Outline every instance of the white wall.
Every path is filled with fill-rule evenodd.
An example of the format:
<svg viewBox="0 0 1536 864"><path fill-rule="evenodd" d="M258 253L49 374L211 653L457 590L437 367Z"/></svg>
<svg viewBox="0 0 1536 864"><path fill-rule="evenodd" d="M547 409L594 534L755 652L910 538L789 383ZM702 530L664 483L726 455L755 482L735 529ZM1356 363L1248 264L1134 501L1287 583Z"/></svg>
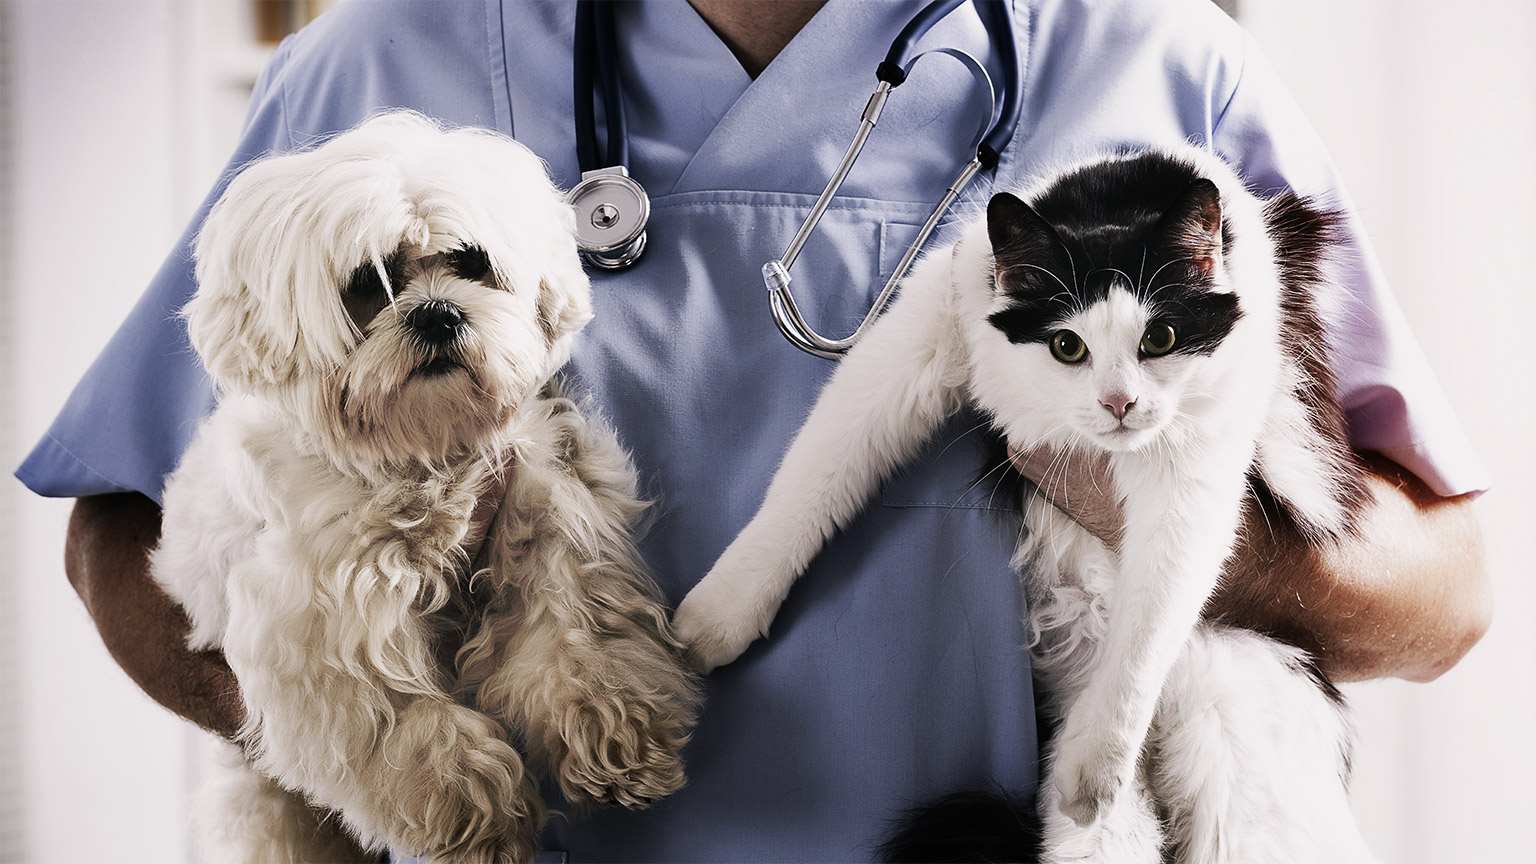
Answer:
<svg viewBox="0 0 1536 864"><path fill-rule="evenodd" d="M15 161L10 186L13 260L3 261L7 317L2 323L11 362L0 487L13 519L6 532L14 543L5 572L23 659L10 698L19 698L20 763L0 768L20 775L23 792L21 847L5 851L31 862L122 861L171 862L188 861L186 792L195 769L191 755L197 733L140 693L110 659L65 578L61 560L69 502L35 498L10 475L163 260L232 146L244 98L232 110L219 82L233 74L210 56L220 45L239 45L240 5L166 0L11 2L7 3L6 60L12 67L12 144Z"/></svg>
<svg viewBox="0 0 1536 864"><path fill-rule="evenodd" d="M1531 346L1536 303L1530 258L1536 233L1536 9L1528 0L1347 0L1241 0L1241 14L1327 142L1366 220L1392 285L1433 367L1493 478L1496 487L1479 501L1497 601L1496 621L1485 640L1457 667L1429 686L1387 681L1351 688L1361 730L1355 798L1369 838L1384 860L1396 862L1536 862L1536 839L1529 827L1536 802L1536 583L1530 548L1536 522L1533 420L1536 416L1536 353Z"/></svg>
<svg viewBox="0 0 1536 864"><path fill-rule="evenodd" d="M1363 731L1355 797L1368 834L1385 861L1498 863L1536 860L1529 815L1536 811L1536 627L1536 595L1528 547L1535 521L1531 444L1536 371L1529 335L1536 320L1529 251L1536 229L1536 115L1536 5L1524 0L1347 0L1243 0L1244 14L1328 142L1367 220L1399 298L1498 485L1481 503L1500 606L1494 629L1463 664L1430 686L1388 682L1353 688ZM180 0L0 0L9 3L11 30L2 49L15 64L14 260L0 263L11 290L4 329L20 372L11 384L0 462L9 471L38 436L170 247L228 149L240 111L231 107L224 80L248 77L251 62L242 55L229 66L217 46L240 45L242 3ZM34 498L6 474L0 488L14 520L9 574L25 656L19 683L23 763L0 768L23 775L27 861L187 861L185 806L193 733L138 692L107 657L64 577L60 557L67 504Z"/></svg>
<svg viewBox="0 0 1536 864"><path fill-rule="evenodd" d="M177 231L171 167L179 152L175 137L171 40L174 30L169 4L95 5L21 3L12 8L16 70L16 147L13 338L22 373L16 387L20 440L32 441L129 307ZM16 528L21 547L19 582L24 660L21 692L26 853L31 860L182 860L185 834L180 805L184 761L181 725L139 693L109 659L64 578L60 562L67 503L26 497Z"/></svg>

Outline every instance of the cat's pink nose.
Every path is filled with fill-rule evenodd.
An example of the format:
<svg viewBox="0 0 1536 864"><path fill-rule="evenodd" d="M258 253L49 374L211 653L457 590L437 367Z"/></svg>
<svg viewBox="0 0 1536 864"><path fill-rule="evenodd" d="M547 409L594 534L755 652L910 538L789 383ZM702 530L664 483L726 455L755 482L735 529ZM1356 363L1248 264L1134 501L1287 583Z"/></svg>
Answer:
<svg viewBox="0 0 1536 864"><path fill-rule="evenodd" d="M1122 421L1127 413L1135 404L1135 399L1124 394L1116 393L1101 398L1101 403L1116 419Z"/></svg>

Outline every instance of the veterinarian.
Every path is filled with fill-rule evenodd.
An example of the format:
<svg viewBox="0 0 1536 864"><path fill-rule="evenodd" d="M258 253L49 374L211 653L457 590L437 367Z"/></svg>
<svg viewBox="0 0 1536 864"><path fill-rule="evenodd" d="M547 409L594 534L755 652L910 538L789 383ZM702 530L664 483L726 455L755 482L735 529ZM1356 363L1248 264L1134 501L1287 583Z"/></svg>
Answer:
<svg viewBox="0 0 1536 864"><path fill-rule="evenodd" d="M751 516L783 451L834 364L793 349L771 324L758 268L784 248L845 148L886 48L920 3L674 1L616 4L630 171L652 195L647 252L627 271L592 271L596 318L579 339L569 373L615 425L660 506L643 551L676 603ZM976 479L988 466L974 417L959 417L922 463L890 482L878 502L828 546L781 610L771 636L710 679L710 700L687 755L690 785L645 813L613 809L551 822L544 846L572 862L866 859L900 809L948 791L995 783L1026 796L1037 781L1037 737L1017 580L1007 567L1018 524ZM1352 221L1353 236L1336 268L1354 296L1340 323L1341 389L1356 447L1372 452L1375 497L1361 540L1324 555L1300 555L1285 525L1259 526L1231 564L1245 587L1219 596L1212 612L1300 641L1340 680L1390 676L1429 681L1453 665L1487 628L1490 602L1469 495L1486 483ZM1063 161L1108 149L1196 140L1231 160L1259 191L1289 187L1346 200L1321 145L1244 33L1205 0L1017 1L1013 36L1024 73L1022 118L996 168L980 175L930 245L998 188L1017 185ZM202 726L228 736L242 716L227 666L181 647L185 618L148 579L144 557L158 535L161 485L213 398L175 313L194 290L188 243L221 185L18 474L38 494L78 497L67 540L66 569L115 657L151 696ZM391 106L508 132L541 155L564 187L578 180L572 101L572 4L487 2L344 4L280 46L260 80L230 173L260 154L297 148ZM879 128L794 269L805 317L836 334L855 324L963 159L981 97L963 64L926 60L888 103ZM976 10L967 3L941 21L918 46L957 46L998 71ZM1114 515L1076 495L1073 514L1112 533Z"/></svg>

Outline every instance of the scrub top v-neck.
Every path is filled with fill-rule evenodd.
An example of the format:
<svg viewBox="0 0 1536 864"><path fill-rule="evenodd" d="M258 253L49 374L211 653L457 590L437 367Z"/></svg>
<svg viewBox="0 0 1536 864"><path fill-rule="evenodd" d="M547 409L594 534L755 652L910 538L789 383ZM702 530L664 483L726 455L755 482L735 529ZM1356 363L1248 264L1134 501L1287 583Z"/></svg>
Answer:
<svg viewBox="0 0 1536 864"><path fill-rule="evenodd" d="M996 780L1027 793L1035 781L1036 737L1017 583L1007 567L1017 522L970 488L983 469L980 437L972 433L888 487L888 498L826 550L776 621L772 640L711 677L708 703L688 753L689 786L645 813L607 812L552 824L548 844L579 860L854 860L870 856L888 820L927 796ZM651 245L636 268L616 274L593 274L595 318L579 339L570 370L618 429L659 500L659 514L641 548L670 598L680 599L752 514L809 401L834 366L788 347L772 327L758 269L786 246L838 159L873 85L873 69L912 10L892 5L825 6L754 81L686 3L622 4L617 11L633 173L652 194ZM834 331L855 324L963 158L984 106L973 99L971 73L946 58L931 58L888 109L871 147L803 256L807 314ZM570 149L568 120L533 123L550 111L539 93L511 82L511 128L525 143L545 138L558 155ZM932 36L986 55L986 36L968 8ZM849 59L842 33L874 33ZM509 33L509 55L527 37ZM576 169L555 155L556 174ZM975 418L962 418L953 431L973 429Z"/></svg>

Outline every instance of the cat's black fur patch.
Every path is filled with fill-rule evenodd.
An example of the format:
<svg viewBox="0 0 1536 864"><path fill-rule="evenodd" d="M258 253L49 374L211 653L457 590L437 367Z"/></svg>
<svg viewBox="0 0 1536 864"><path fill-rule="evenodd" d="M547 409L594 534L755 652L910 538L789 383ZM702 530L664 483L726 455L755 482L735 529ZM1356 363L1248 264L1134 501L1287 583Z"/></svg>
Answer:
<svg viewBox="0 0 1536 864"><path fill-rule="evenodd" d="M1067 316L1107 297L1111 287L1122 287L1148 302L1154 320L1169 322L1180 335L1172 353L1210 354L1230 332L1242 315L1235 295L1213 292L1210 264L1218 242L1224 254L1233 242L1230 224L1220 216L1219 191L1190 164L1166 154L1152 152L1121 160L1097 163L1065 175L1027 203L1005 192L993 197L988 209L988 225L1000 286L1011 301L1007 308L992 315L989 320L1014 343L1045 342Z"/></svg>
<svg viewBox="0 0 1536 864"><path fill-rule="evenodd" d="M1346 705L1345 697L1339 689L1321 668L1313 656L1306 654L1287 664L1292 671L1308 679L1335 707L1343 709Z"/></svg>
<svg viewBox="0 0 1536 864"><path fill-rule="evenodd" d="M1265 524L1273 527L1281 525L1294 529L1298 528L1293 512L1277 499L1268 486L1257 473L1250 472L1248 479L1248 499L1245 503L1245 508L1258 508ZM1336 708L1345 708L1345 697L1323 670L1311 653L1305 653L1302 659L1286 664L1291 671L1309 680ZM1303 648L1311 641L1305 633L1273 629L1255 630L1268 637L1284 643ZM1211 618L1211 609L1206 609L1204 617Z"/></svg>
<svg viewBox="0 0 1536 864"><path fill-rule="evenodd" d="M1021 802L1000 790L957 793L905 812L894 822L894 833L878 849L879 860L893 864L909 862L1031 862L1038 860L1041 832L1040 821L1033 802Z"/></svg>
<svg viewBox="0 0 1536 864"><path fill-rule="evenodd" d="M1326 329L1316 298L1316 291L1323 281L1322 264L1340 232L1341 215L1293 192L1285 192L1268 201L1263 212L1266 228L1275 245L1282 285L1281 308L1281 346L1304 374L1297 390L1316 435L1327 444L1335 466L1334 495L1349 519L1347 530L1354 531L1357 516L1371 497L1363 479L1364 467L1348 443L1345 416L1336 396L1336 381ZM1296 519L1298 529L1313 543L1336 538L1303 519Z"/></svg>
<svg viewBox="0 0 1536 864"><path fill-rule="evenodd" d="M1347 699L1311 654L1304 654L1287 665L1292 672L1310 681L1329 701L1335 708L1342 712L1347 708ZM1340 754L1340 778L1346 789L1351 782L1353 770L1353 747L1347 735Z"/></svg>

